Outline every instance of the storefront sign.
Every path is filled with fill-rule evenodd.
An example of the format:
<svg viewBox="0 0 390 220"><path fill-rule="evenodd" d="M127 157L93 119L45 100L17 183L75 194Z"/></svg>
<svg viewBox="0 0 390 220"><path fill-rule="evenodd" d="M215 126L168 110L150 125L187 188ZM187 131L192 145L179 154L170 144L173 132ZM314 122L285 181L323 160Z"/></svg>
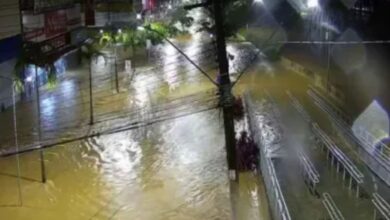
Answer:
<svg viewBox="0 0 390 220"><path fill-rule="evenodd" d="M66 11L64 10L59 10L55 11L52 11L45 14L45 34L46 38L50 38L57 35L61 34L67 31L67 22Z"/></svg>
<svg viewBox="0 0 390 220"><path fill-rule="evenodd" d="M48 12L43 14L23 14L23 20L24 34L25 32L24 38L29 41L37 42L41 42L59 35L63 34L80 26L81 26L81 22L80 5L76 4L73 8L57 10Z"/></svg>

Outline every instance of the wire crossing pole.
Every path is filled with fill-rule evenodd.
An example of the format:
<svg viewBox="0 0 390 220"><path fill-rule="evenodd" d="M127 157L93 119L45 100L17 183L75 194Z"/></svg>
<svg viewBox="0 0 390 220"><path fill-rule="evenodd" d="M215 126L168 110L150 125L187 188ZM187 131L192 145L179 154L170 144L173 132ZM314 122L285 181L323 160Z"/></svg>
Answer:
<svg viewBox="0 0 390 220"><path fill-rule="evenodd" d="M229 72L229 66L227 58L225 37L224 28L222 0L213 0L213 10L215 22L216 31L216 42L219 67L220 84L219 88L221 96L220 103L223 108L223 113L225 137L226 149L230 183L229 185L230 189L230 193L232 216L232 220L238 219L236 207L238 200L239 196L238 183L238 177L236 157L236 144L234 123L233 112L233 108L234 98L231 92L232 86L230 79Z"/></svg>
<svg viewBox="0 0 390 220"><path fill-rule="evenodd" d="M41 115L40 100L40 96L38 78L38 67L39 66L35 65L35 83L37 100L37 104L38 122L38 137L39 145L41 142ZM46 173L44 157L44 153L43 149L40 149L40 155L41 173L41 177L42 183L45 183L46 181Z"/></svg>
<svg viewBox="0 0 390 220"><path fill-rule="evenodd" d="M221 81L219 86L221 97L221 102L223 109L223 113L225 136L226 148L228 164L229 174L229 178L234 181L238 181L237 169L236 156L236 151L235 144L236 146L234 123L233 112L233 108L234 98L231 92L232 86L230 79L229 72L229 66L227 58L225 37L223 25L222 0L213 0L213 7L216 30L216 37L217 51L219 67L219 73Z"/></svg>

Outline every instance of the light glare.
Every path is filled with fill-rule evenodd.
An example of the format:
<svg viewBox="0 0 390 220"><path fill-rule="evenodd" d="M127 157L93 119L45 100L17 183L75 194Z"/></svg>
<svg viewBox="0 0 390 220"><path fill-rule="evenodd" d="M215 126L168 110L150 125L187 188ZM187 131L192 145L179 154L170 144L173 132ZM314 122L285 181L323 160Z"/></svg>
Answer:
<svg viewBox="0 0 390 220"><path fill-rule="evenodd" d="M308 0L307 4L308 6L308 8L317 8L319 6L318 1L319 0Z"/></svg>

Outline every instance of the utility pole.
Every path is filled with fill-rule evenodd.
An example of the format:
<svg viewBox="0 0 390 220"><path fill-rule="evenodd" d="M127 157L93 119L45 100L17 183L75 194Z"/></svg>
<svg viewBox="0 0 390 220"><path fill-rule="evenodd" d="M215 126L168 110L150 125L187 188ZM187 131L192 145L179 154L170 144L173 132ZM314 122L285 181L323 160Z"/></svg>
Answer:
<svg viewBox="0 0 390 220"><path fill-rule="evenodd" d="M238 181L237 169L236 154L236 145L234 123L233 112L233 108L234 98L231 92L232 87L229 74L229 66L227 58L225 36L223 24L223 15L222 0L213 0L213 7L216 30L216 42L219 67L219 74L221 81L219 87L221 98L220 102L221 102L223 109L223 114L225 135L225 139L227 156L229 173L229 177L231 180Z"/></svg>
<svg viewBox="0 0 390 220"><path fill-rule="evenodd" d="M220 83L219 87L220 97L220 103L223 109L223 114L225 137L226 150L228 167L230 195L232 212L232 219L234 220L238 218L237 214L236 205L238 201L239 194L238 185L238 179L236 151L236 144L233 111L234 98L231 91L232 87L229 74L229 65L227 57L225 36L223 24L224 26L223 9L222 4L223 0L212 0L215 23L216 31L215 29L217 50L219 69Z"/></svg>
<svg viewBox="0 0 390 220"><path fill-rule="evenodd" d="M223 108L223 113L225 136L226 149L229 173L229 178L234 181L238 181L237 165L236 158L236 145L234 123L233 112L233 108L234 98L231 92L232 86L230 79L229 72L229 66L227 58L226 45L224 29L223 7L222 6L223 0L209 0L205 2L192 5L185 6L184 9L189 10L200 7L204 7L212 5L215 23L216 31L215 29L217 50L219 69L219 74L221 81L219 85L219 90L221 95L220 102Z"/></svg>

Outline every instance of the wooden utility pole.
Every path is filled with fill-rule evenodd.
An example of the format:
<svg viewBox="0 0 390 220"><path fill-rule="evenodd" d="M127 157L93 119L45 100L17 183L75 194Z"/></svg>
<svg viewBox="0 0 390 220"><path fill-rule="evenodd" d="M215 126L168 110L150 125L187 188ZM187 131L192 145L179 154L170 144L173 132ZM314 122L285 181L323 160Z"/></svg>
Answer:
<svg viewBox="0 0 390 220"><path fill-rule="evenodd" d="M230 79L229 72L229 66L227 57L225 35L224 30L223 5L223 0L208 0L204 2L186 6L184 6L184 9L189 10L196 8L203 7L212 6L213 13L215 22L215 27L216 41L220 80L219 89L221 96L220 103L223 108L224 127L225 133L225 139L227 156L229 173L229 177L231 180L238 181L236 155L236 146L234 123L233 112L233 108L234 98L231 92L232 86Z"/></svg>
<svg viewBox="0 0 390 220"><path fill-rule="evenodd" d="M184 5L184 9L189 10L200 7L204 7L212 5L213 12L215 23L216 44L217 48L217 52L219 68L219 74L220 78L219 91L221 96L220 103L223 109L223 113L225 136L226 149L229 173L230 180L238 181L236 150L235 144L236 146L234 123L233 112L233 108L234 98L231 92L232 86L230 79L229 72L229 66L227 57L225 35L224 31L223 4L222 6L223 0L208 0L208 1L191 5L185 6Z"/></svg>
<svg viewBox="0 0 390 220"><path fill-rule="evenodd" d="M233 108L234 98L231 92L232 87L229 74L229 67L226 50L226 45L224 29L223 15L222 0L213 0L213 9L215 22L216 32L216 42L218 59L219 67L219 75L221 80L219 87L221 98L220 102L223 108L223 113L225 136L226 149L227 155L229 174L229 178L232 180L238 181L237 169L236 154L236 145L234 123L233 112Z"/></svg>

